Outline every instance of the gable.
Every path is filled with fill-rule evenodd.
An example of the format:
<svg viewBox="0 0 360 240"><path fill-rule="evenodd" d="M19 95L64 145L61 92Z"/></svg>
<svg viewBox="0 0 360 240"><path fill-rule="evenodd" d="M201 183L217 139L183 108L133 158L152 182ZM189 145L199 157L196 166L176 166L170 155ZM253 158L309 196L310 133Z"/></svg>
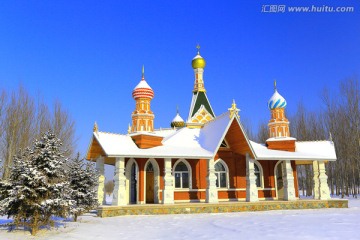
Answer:
<svg viewBox="0 0 360 240"><path fill-rule="evenodd" d="M86 158L88 160L95 159L99 156L103 156L105 155L105 151L104 150L101 146L97 139L93 136L87 153Z"/></svg>
<svg viewBox="0 0 360 240"><path fill-rule="evenodd" d="M230 149L237 153L242 155L246 155L246 153L249 153L252 158L255 158L253 151L245 133L238 121L234 117L233 120L225 136L226 140L229 145Z"/></svg>
<svg viewBox="0 0 360 240"><path fill-rule="evenodd" d="M246 153L249 153L251 157L255 158L255 154L246 135L243 130L240 123L235 115L230 118L229 112L221 115L215 119L205 124L201 131L200 136L200 142L202 147L210 151L215 155L220 148L223 142L233 151L237 153L242 155L246 155Z"/></svg>
<svg viewBox="0 0 360 240"><path fill-rule="evenodd" d="M215 118L215 115L212 109L208 99L205 92L196 92L194 93L195 101L191 110L190 117L192 117L198 112L201 107L201 106L205 106L204 107L210 115L214 118Z"/></svg>
<svg viewBox="0 0 360 240"><path fill-rule="evenodd" d="M215 118L207 111L207 109L203 106L205 105L201 105L199 109L193 116L190 121L192 123L199 123L203 124Z"/></svg>

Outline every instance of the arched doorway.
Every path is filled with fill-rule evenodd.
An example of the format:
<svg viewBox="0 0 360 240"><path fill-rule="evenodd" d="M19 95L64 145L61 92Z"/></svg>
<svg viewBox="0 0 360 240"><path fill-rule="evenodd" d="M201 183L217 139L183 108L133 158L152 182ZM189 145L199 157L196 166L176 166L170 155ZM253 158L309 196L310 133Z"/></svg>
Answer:
<svg viewBox="0 0 360 240"><path fill-rule="evenodd" d="M153 166L151 162L148 163L146 170L146 203L154 203L154 170Z"/></svg>
<svg viewBox="0 0 360 240"><path fill-rule="evenodd" d="M130 204L136 204L137 202L137 167L135 163L134 162L131 166L130 175L130 186L129 190L130 190L129 194L130 198Z"/></svg>
<svg viewBox="0 0 360 240"><path fill-rule="evenodd" d="M274 168L275 173L275 177L276 181L275 180L277 195L277 199L279 200L283 200L284 198L284 178L283 165L283 161L279 161L275 166L275 170Z"/></svg>
<svg viewBox="0 0 360 240"><path fill-rule="evenodd" d="M144 187L145 185L144 191L145 199L145 203L149 204L158 203L159 203L159 198L158 194L159 190L159 168L157 163L155 159L149 159L145 165L145 179Z"/></svg>
<svg viewBox="0 0 360 240"><path fill-rule="evenodd" d="M135 159L129 159L126 163L125 169L126 183L126 195L127 203L130 204L136 204L138 203L139 191L138 193L139 185L139 181L138 183L139 175L139 168L137 163Z"/></svg>

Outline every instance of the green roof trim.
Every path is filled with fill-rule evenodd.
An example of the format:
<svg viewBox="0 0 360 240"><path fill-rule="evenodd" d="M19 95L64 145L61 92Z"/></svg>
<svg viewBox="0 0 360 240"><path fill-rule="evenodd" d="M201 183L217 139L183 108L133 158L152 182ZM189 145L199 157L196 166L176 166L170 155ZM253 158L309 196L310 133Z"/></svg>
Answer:
<svg viewBox="0 0 360 240"><path fill-rule="evenodd" d="M195 92L194 95L196 95L197 93L196 99L195 101L193 110L191 114L191 117L193 117L197 111L198 111L202 104L205 108L215 119L215 114L214 114L207 97L205 92Z"/></svg>

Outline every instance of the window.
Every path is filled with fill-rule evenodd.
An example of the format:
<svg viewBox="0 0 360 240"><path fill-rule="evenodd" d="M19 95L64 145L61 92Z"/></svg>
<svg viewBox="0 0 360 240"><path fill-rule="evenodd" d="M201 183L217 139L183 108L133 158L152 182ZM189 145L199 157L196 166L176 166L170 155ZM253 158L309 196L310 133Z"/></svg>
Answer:
<svg viewBox="0 0 360 240"><path fill-rule="evenodd" d="M224 139L221 144L220 147L229 148L229 147L225 139Z"/></svg>
<svg viewBox="0 0 360 240"><path fill-rule="evenodd" d="M217 178L216 181L216 186L219 188L226 188L227 186L227 172L223 162L219 160L215 165L215 174Z"/></svg>
<svg viewBox="0 0 360 240"><path fill-rule="evenodd" d="M185 163L182 161L181 161L176 165L174 173L175 179L175 188L189 188L189 170Z"/></svg>
<svg viewBox="0 0 360 240"><path fill-rule="evenodd" d="M254 166L254 173L256 177L256 185L257 187L261 187L261 174L260 169L257 163L255 163Z"/></svg>

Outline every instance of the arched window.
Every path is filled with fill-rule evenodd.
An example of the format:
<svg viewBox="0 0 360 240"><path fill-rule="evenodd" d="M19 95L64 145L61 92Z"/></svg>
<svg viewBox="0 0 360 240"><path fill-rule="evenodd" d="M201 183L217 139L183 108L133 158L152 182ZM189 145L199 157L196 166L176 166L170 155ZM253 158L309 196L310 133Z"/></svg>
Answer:
<svg viewBox="0 0 360 240"><path fill-rule="evenodd" d="M215 174L217 177L216 182L216 186L219 188L226 188L227 186L227 169L224 164L225 164L224 162L219 160L215 165Z"/></svg>
<svg viewBox="0 0 360 240"><path fill-rule="evenodd" d="M255 162L254 167L254 173L256 176L256 185L257 187L261 187L262 185L262 175L259 164Z"/></svg>
<svg viewBox="0 0 360 240"><path fill-rule="evenodd" d="M175 188L189 188L189 170L186 164L182 161L180 161L176 166L174 171L175 181Z"/></svg>

